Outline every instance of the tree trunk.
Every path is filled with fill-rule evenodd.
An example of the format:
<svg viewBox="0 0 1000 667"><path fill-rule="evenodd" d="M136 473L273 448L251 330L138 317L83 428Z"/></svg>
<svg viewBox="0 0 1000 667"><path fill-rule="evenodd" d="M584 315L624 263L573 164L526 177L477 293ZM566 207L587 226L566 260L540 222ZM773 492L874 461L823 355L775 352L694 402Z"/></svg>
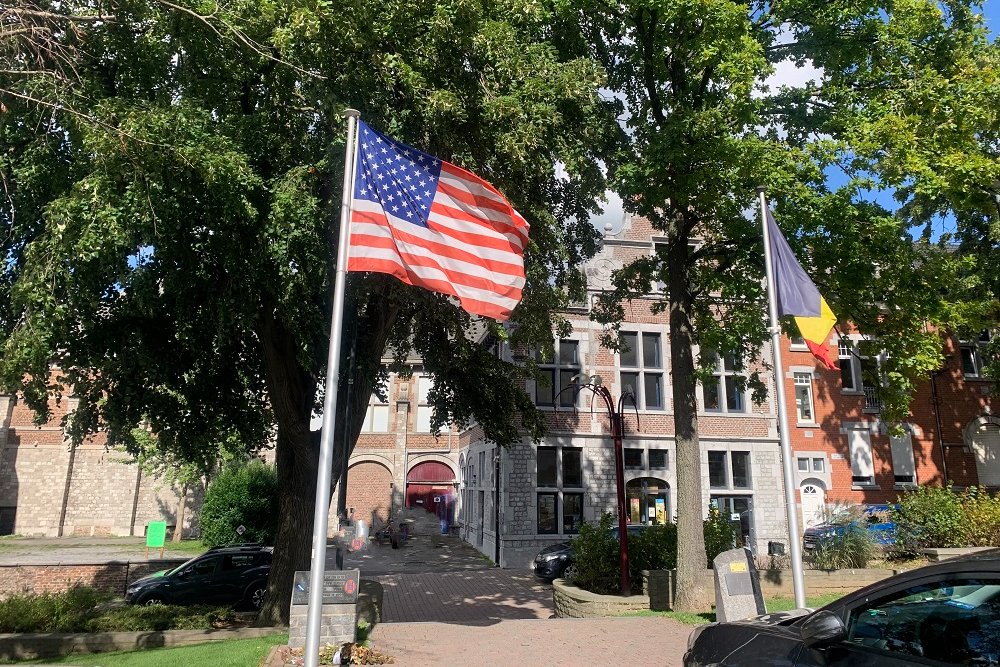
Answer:
<svg viewBox="0 0 1000 667"><path fill-rule="evenodd" d="M702 470L698 430L695 370L692 347L692 299L688 276L688 251L686 235L677 234L678 238L671 238L668 252L669 330L674 410L676 460L678 545L677 550L677 580L675 610L692 612L704 611L707 596L700 583L706 568L706 557L703 526Z"/></svg>
<svg viewBox="0 0 1000 667"><path fill-rule="evenodd" d="M259 626L288 625L292 582L296 570L310 570L315 493L318 461L318 434L307 434L305 441L293 442L279 433L276 449L276 465L279 484L279 525L275 541L272 564L267 586L267 596L257 620Z"/></svg>
<svg viewBox="0 0 1000 667"><path fill-rule="evenodd" d="M185 517L187 494L188 496L188 487L185 483L181 489L177 510L175 514L175 527L172 538L172 542L177 543L181 542Z"/></svg>

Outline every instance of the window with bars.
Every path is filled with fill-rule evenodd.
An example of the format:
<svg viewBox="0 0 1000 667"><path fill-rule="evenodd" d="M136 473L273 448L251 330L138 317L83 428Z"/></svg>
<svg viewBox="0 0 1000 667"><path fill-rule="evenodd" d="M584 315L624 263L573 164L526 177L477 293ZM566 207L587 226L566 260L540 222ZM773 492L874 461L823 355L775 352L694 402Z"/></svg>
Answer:
<svg viewBox="0 0 1000 667"><path fill-rule="evenodd" d="M555 342L553 354L550 358L536 352L536 358L543 379L535 382L535 404L541 406L554 406L557 395L559 406L570 407L574 405L576 392L570 389L572 378L580 373L579 341L562 339Z"/></svg>
<svg viewBox="0 0 1000 667"><path fill-rule="evenodd" d="M537 530L538 534L576 534L583 522L583 496L582 449L558 447L539 447L537 451L536 496Z"/></svg>
<svg viewBox="0 0 1000 667"><path fill-rule="evenodd" d="M624 448L624 467L627 469L644 469L643 458L643 449L628 448Z"/></svg>
<svg viewBox="0 0 1000 667"><path fill-rule="evenodd" d="M709 356L709 366L714 366L713 377L703 383L703 391L704 407L705 411L724 412L744 412L746 408L746 402L743 390L739 388L741 373L737 370L739 366L735 355L731 354L720 356L712 352L706 352Z"/></svg>
<svg viewBox="0 0 1000 667"><path fill-rule="evenodd" d="M622 388L631 387L636 406L640 409L651 410L665 410L665 369L663 358L662 335L658 332L631 332L623 331L621 337L623 346L619 354L620 380Z"/></svg>

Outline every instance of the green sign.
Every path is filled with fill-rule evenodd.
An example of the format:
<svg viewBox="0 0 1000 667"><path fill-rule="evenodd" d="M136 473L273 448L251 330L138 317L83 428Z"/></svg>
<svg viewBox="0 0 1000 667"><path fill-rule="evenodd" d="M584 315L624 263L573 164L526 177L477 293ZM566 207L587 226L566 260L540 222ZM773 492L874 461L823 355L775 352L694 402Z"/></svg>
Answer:
<svg viewBox="0 0 1000 667"><path fill-rule="evenodd" d="M146 536L147 538L146 546L152 548L163 548L165 543L166 529L166 521L154 521L147 524Z"/></svg>

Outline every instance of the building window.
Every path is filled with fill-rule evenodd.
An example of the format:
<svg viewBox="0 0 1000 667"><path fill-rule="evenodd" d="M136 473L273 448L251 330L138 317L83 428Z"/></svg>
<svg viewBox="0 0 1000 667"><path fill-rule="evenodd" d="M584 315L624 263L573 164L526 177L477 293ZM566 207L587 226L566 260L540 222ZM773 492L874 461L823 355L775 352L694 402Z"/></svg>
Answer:
<svg viewBox="0 0 1000 667"><path fill-rule="evenodd" d="M388 432L389 428L389 420L388 387L389 381L387 377L380 385L374 389L367 409L364 422L362 428L362 432L371 433L376 432L381 433ZM386 397L385 401L379 398L379 393Z"/></svg>
<svg viewBox="0 0 1000 667"><path fill-rule="evenodd" d="M795 401L796 401L797 419L799 423L814 423L813 391L813 379L811 373L794 373Z"/></svg>
<svg viewBox="0 0 1000 667"><path fill-rule="evenodd" d="M859 388L855 380L853 357L853 346L849 341L841 339L838 344L838 361L840 370L842 386L842 390L851 391L855 391Z"/></svg>
<svg viewBox="0 0 1000 667"><path fill-rule="evenodd" d="M643 469L643 450L641 449L626 448L624 451L624 467L627 469Z"/></svg>
<svg viewBox="0 0 1000 667"><path fill-rule="evenodd" d="M655 450L651 449L649 452L649 469L668 469L668 454L667 450Z"/></svg>
<svg viewBox="0 0 1000 667"><path fill-rule="evenodd" d="M434 385L433 377L429 375L420 375L416 377L417 389L417 402L415 432L426 433L431 432L431 420L433 412L433 408L429 403L429 397Z"/></svg>
<svg viewBox="0 0 1000 667"><path fill-rule="evenodd" d="M798 458L797 461L798 472L808 473L810 470L810 462L808 458Z"/></svg>
<svg viewBox="0 0 1000 667"><path fill-rule="evenodd" d="M890 436L890 447L894 479L894 483L898 485L911 485L915 483L915 466L911 434L906 432L899 436Z"/></svg>
<svg viewBox="0 0 1000 667"><path fill-rule="evenodd" d="M849 449L851 458L852 478L852 484L858 486L869 486L874 484L874 470L870 434L867 428L856 428L848 430Z"/></svg>
<svg viewBox="0 0 1000 667"><path fill-rule="evenodd" d="M580 373L579 346L579 341L571 340L555 340L553 356L548 357L540 353L535 353L542 379L535 382L535 404L541 406L554 406L557 394L560 407L572 407L575 403L576 392L570 389L572 378Z"/></svg>
<svg viewBox="0 0 1000 667"><path fill-rule="evenodd" d="M582 449L551 447L539 447L537 451L537 474L536 478L537 496L536 504L537 514L537 530L539 534L576 534L583 521L583 496Z"/></svg>
<svg viewBox="0 0 1000 667"><path fill-rule="evenodd" d="M982 354L982 348L990 342L991 336L989 330L984 330L979 335L977 341L963 341L960 345L960 351L963 374L967 377L983 377L984 364Z"/></svg>
<svg viewBox="0 0 1000 667"><path fill-rule="evenodd" d="M750 463L750 452L735 452L731 452L732 468L732 488L737 489L751 489Z"/></svg>
<svg viewBox="0 0 1000 667"><path fill-rule="evenodd" d="M751 479L751 467L750 452L735 451L731 452L719 451L708 451L709 467L709 480L710 488L717 489L748 489L752 488Z"/></svg>
<svg viewBox="0 0 1000 667"><path fill-rule="evenodd" d="M620 375L621 387L632 387L636 407L641 409L652 410L665 410L664 389L665 385L661 333L621 332L623 347L619 355Z"/></svg>
<svg viewBox="0 0 1000 667"><path fill-rule="evenodd" d="M825 469L825 458L812 458L812 468L813 472L822 473Z"/></svg>
<svg viewBox="0 0 1000 667"><path fill-rule="evenodd" d="M790 339L790 351L807 351L808 347L805 342L804 338L800 336L791 336Z"/></svg>
<svg viewBox="0 0 1000 667"><path fill-rule="evenodd" d="M727 459L726 452L712 451L708 451L709 471L709 480L711 488L728 488L728 483L726 471L726 463Z"/></svg>
<svg viewBox="0 0 1000 667"><path fill-rule="evenodd" d="M712 378L703 384L704 407L705 411L732 412L745 412L744 392L737 387L741 378L737 370L736 356L729 354L720 357L712 352L708 352L709 366L714 368Z"/></svg>

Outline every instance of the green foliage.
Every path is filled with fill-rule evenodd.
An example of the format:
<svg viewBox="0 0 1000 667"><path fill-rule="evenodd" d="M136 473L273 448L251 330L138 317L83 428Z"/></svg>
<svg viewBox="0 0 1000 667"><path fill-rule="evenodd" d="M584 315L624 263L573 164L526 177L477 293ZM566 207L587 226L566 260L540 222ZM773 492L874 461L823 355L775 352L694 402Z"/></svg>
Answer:
<svg viewBox="0 0 1000 667"><path fill-rule="evenodd" d="M0 632L9 633L36 632L81 632L97 614L97 606L112 599L110 594L102 593L90 587L74 587L61 594L23 595L14 595L0 602Z"/></svg>
<svg viewBox="0 0 1000 667"><path fill-rule="evenodd" d="M108 605L113 596L89 587L75 587L61 594L17 595L0 602L0 632L10 633L156 631L175 629L208 629L230 627L245 624L245 618L241 618L231 608L203 606L143 605L136 606Z"/></svg>
<svg viewBox="0 0 1000 667"><path fill-rule="evenodd" d="M633 580L637 580L638 573L642 570L660 570L676 568L677 548L677 526L673 522L668 524L648 527L636 534L629 534L629 554Z"/></svg>
<svg viewBox="0 0 1000 667"><path fill-rule="evenodd" d="M620 592L619 544L612 531L613 514L605 513L597 523L587 522L580 527L580 533L571 541L572 565L576 573L572 578L573 583L583 589L601 594L612 594Z"/></svg>
<svg viewBox="0 0 1000 667"><path fill-rule="evenodd" d="M278 483L275 468L258 460L243 464L235 464L226 468L209 484L201 510L200 519L202 542L209 547L239 542L259 542L273 545L278 521ZM240 536L236 531L241 524L247 530Z"/></svg>
<svg viewBox="0 0 1000 667"><path fill-rule="evenodd" d="M571 542L572 553L573 583L583 589L602 594L617 594L620 588L619 553L617 535L612 529L615 516L606 512L597 524L587 523L581 526L580 533ZM675 522L660 526L649 526L634 534L629 531L628 540L630 575L633 582L639 582L639 573L643 570L675 569L677 565L677 549L678 531ZM707 562L709 568L715 556L723 551L733 548L736 538L735 528L713 507L704 523Z"/></svg>
<svg viewBox="0 0 1000 667"><path fill-rule="evenodd" d="M894 508L892 517L896 525L896 541L902 551L915 552L923 548L939 548L962 547L965 537L963 504L961 494L955 493L950 484L946 487L928 486L921 486L900 496L898 500L898 507Z"/></svg>
<svg viewBox="0 0 1000 667"><path fill-rule="evenodd" d="M812 554L812 563L814 567L825 570L866 568L871 561L877 557L880 551L874 539L865 526L852 523L845 526L843 532L819 541Z"/></svg>
<svg viewBox="0 0 1000 667"><path fill-rule="evenodd" d="M273 646L287 644L288 638L287 632L253 639L217 641L207 643L169 648L148 649L125 652L116 652L89 654L76 654L60 659L47 659L45 663L73 665L79 667L87 666L100 667L174 667L178 665L211 665L215 667L244 667L261 664Z"/></svg>
<svg viewBox="0 0 1000 667"><path fill-rule="evenodd" d="M704 523L705 548L707 559L707 567L711 568L714 560L720 553L732 549L736 545L737 533L732 523L722 513L717 507L710 507L708 516Z"/></svg>
<svg viewBox="0 0 1000 667"><path fill-rule="evenodd" d="M925 548L946 548L1000 545L1000 496L972 487L959 494L949 485L945 487L922 486L901 495L898 500L898 507L893 510L892 517L896 524L896 535L898 546L901 551L913 553Z"/></svg>

